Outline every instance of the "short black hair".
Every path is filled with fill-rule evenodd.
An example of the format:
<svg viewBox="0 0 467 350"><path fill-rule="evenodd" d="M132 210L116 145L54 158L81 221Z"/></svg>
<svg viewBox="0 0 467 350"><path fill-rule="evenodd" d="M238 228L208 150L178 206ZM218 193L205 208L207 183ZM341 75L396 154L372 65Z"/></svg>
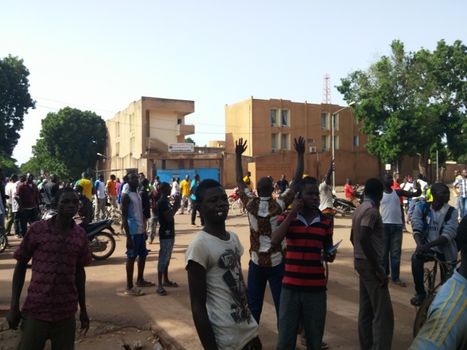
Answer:
<svg viewBox="0 0 467 350"><path fill-rule="evenodd" d="M65 187L58 190L55 195L55 203L58 204L60 199L64 194L69 193L74 193L78 198L78 194L73 188L69 187ZM78 185L76 189L81 188L82 190L82 187Z"/></svg>
<svg viewBox="0 0 467 350"><path fill-rule="evenodd" d="M437 182L438 183L434 183L431 187L431 194L438 193L444 191L450 191L448 186L446 184Z"/></svg>
<svg viewBox="0 0 467 350"><path fill-rule="evenodd" d="M313 177L309 176L306 176L300 180L295 186L297 192L301 193L307 184L308 185L317 185L318 183L317 179Z"/></svg>
<svg viewBox="0 0 467 350"><path fill-rule="evenodd" d="M201 181L198 187L195 192L196 200L197 204L201 203L204 197L206 190L219 187L223 188L221 184L217 181L212 179L206 179L202 181Z"/></svg>
<svg viewBox="0 0 467 350"><path fill-rule="evenodd" d="M459 225L457 230L456 241L459 250L463 250L465 254L466 252L467 254L467 216L464 216Z"/></svg>
<svg viewBox="0 0 467 350"><path fill-rule="evenodd" d="M364 191L364 195L370 197L381 196L384 189L384 187L382 183L379 179L375 178L369 178L365 183Z"/></svg>

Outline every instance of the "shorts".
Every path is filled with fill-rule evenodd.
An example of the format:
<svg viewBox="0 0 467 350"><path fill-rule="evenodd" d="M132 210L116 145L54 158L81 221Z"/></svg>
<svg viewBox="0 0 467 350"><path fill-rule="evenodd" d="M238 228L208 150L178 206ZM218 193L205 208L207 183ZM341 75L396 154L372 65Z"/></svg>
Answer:
<svg viewBox="0 0 467 350"><path fill-rule="evenodd" d="M127 249L126 254L128 258L145 257L148 255L148 251L146 248L146 241L147 237L146 234L137 234L135 235L131 235L133 242L133 248L131 249Z"/></svg>
<svg viewBox="0 0 467 350"><path fill-rule="evenodd" d="M75 316L73 316L64 320L51 322L34 319L27 317L24 318L20 327L22 331L20 342L18 346L18 350L39 349L43 349L47 341L49 338L56 348L66 350L73 350L74 346L76 325Z"/></svg>
<svg viewBox="0 0 467 350"><path fill-rule="evenodd" d="M160 248L158 260L158 273L163 273L169 264L171 257L173 249L174 243L174 238L168 238L166 239L160 239Z"/></svg>

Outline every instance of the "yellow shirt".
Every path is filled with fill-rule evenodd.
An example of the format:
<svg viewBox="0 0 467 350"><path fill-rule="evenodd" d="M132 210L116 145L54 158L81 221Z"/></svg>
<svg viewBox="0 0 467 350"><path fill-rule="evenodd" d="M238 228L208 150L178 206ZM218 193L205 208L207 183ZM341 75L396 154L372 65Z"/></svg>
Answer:
<svg viewBox="0 0 467 350"><path fill-rule="evenodd" d="M183 197L191 195L190 194L191 182L184 179L185 180L182 180L180 184L180 188L181 194Z"/></svg>
<svg viewBox="0 0 467 350"><path fill-rule="evenodd" d="M92 202L93 198L92 189L93 191L93 185L91 181L85 178L81 178L77 184L78 185L80 185L83 189L82 193Z"/></svg>

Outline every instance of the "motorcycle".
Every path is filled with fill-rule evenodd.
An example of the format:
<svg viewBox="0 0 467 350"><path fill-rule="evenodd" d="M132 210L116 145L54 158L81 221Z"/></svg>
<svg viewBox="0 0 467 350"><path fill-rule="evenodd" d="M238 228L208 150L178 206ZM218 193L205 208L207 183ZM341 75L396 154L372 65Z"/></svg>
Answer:
<svg viewBox="0 0 467 350"><path fill-rule="evenodd" d="M333 207L335 211L343 216L351 214L355 211L356 207L355 202L333 196ZM353 196L357 198L359 203L361 204L362 203L364 198L363 191L358 191L357 189L353 192Z"/></svg>
<svg viewBox="0 0 467 350"><path fill-rule="evenodd" d="M229 208L232 212L235 210L237 210L241 213L239 214L243 214L247 211L246 210L240 197L239 190L238 188L235 188L229 196L228 195Z"/></svg>
<svg viewBox="0 0 467 350"><path fill-rule="evenodd" d="M116 249L116 242L113 236L116 234L112 226L113 220L111 219L107 219L87 224L83 223L79 224L86 232L92 257L96 260L104 260L110 257ZM47 220L56 215L56 211L50 210L43 214L42 219Z"/></svg>

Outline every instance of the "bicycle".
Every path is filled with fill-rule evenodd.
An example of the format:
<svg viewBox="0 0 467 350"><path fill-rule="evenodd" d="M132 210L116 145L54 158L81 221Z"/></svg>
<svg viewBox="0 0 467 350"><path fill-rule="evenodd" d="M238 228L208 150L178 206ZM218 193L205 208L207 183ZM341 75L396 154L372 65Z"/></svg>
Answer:
<svg viewBox="0 0 467 350"><path fill-rule="evenodd" d="M418 308L414 322L413 329L413 336L414 339L426 321L428 314L428 310L432 302L436 295L438 289L450 276L455 268L460 262L460 260L449 262L443 261L438 258L435 253L426 253L421 256L425 262L434 262L430 270L429 266L424 268L424 284L427 291L426 297ZM436 284L438 269L441 273L440 281Z"/></svg>

